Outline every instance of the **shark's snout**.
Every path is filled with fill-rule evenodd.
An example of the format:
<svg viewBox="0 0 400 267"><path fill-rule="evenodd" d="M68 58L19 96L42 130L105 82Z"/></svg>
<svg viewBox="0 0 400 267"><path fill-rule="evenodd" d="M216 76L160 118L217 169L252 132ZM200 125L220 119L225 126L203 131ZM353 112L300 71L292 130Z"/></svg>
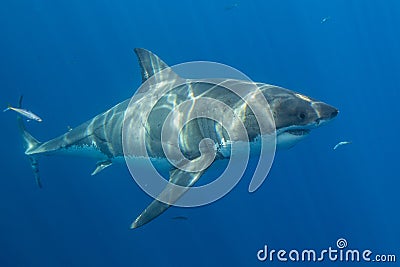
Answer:
<svg viewBox="0 0 400 267"><path fill-rule="evenodd" d="M338 109L332 106L322 102L314 102L313 101L312 106L315 111L317 115L317 120L318 122L323 121L327 121L331 120L337 116L339 112Z"/></svg>

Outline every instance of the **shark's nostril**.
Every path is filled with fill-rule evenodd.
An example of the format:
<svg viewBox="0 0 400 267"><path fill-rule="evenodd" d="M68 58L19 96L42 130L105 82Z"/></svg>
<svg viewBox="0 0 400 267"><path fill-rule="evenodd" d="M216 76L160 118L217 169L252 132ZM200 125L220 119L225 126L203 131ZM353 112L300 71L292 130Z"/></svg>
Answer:
<svg viewBox="0 0 400 267"><path fill-rule="evenodd" d="M330 118L333 118L337 116L339 112L340 111L336 110L332 112Z"/></svg>

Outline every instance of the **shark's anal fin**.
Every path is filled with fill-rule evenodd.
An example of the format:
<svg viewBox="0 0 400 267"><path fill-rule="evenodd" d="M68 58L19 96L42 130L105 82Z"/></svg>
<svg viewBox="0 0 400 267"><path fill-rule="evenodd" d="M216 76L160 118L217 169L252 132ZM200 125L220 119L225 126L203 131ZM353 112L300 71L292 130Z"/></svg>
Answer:
<svg viewBox="0 0 400 267"><path fill-rule="evenodd" d="M108 167L112 165L112 161L109 159L106 160L97 162L96 167L96 168L91 174L92 176L95 175L103 170Z"/></svg>
<svg viewBox="0 0 400 267"><path fill-rule="evenodd" d="M196 172L187 172L180 170L176 169L170 172L170 183L183 186L179 188L173 187L169 183L156 199L140 214L132 224L131 229L137 228L149 222L161 214L172 205L162 202L157 199L164 200L169 203L174 203L196 182L200 178L204 171Z"/></svg>

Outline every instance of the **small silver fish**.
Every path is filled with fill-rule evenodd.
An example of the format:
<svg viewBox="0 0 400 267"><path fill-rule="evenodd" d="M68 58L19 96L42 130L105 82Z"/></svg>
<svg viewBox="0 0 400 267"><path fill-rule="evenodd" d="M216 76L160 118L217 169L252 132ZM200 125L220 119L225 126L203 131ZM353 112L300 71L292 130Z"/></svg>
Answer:
<svg viewBox="0 0 400 267"><path fill-rule="evenodd" d="M330 17L326 17L321 20L321 24L326 23L329 19L330 21Z"/></svg>
<svg viewBox="0 0 400 267"><path fill-rule="evenodd" d="M20 108L16 108L9 105L8 106L3 112L5 112L9 110L12 110L24 116L30 120L34 120L38 122L42 122L42 119L37 115L30 111Z"/></svg>
<svg viewBox="0 0 400 267"><path fill-rule="evenodd" d="M335 150L340 146L350 144L352 143L348 141L343 141L341 142L340 142L334 146L333 150Z"/></svg>
<svg viewBox="0 0 400 267"><path fill-rule="evenodd" d="M226 9L228 11L238 7L239 5L239 1L235 2L232 4L225 7L225 11Z"/></svg>

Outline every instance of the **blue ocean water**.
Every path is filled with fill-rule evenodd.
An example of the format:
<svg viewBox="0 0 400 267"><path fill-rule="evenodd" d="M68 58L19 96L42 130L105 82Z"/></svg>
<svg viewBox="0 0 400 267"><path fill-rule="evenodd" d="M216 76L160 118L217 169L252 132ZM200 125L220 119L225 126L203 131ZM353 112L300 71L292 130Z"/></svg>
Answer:
<svg viewBox="0 0 400 267"><path fill-rule="evenodd" d="M278 152L272 169L266 181L258 191L250 194L247 190L250 177L245 177L233 191L217 202L200 208L173 208L146 226L132 231L128 226L151 200L134 182L125 165L113 166L95 176L90 176L96 163L91 159L67 157L45 157L40 160L44 189L37 189L28 161L25 157L13 113L1 113L0 246L0 266L273 266L302 265L298 263L272 261L260 262L256 253L266 245L271 249L310 249L321 250L336 246L338 238L345 238L350 249L371 250L375 254L395 254L400 261L400 236L398 154L400 66L400 2L393 0L380 1L366 0L298 0L150 1L59 1L22 0L2 2L0 10L0 99L2 105L15 104L20 94L24 94L24 104L44 118L43 124L28 123L29 130L40 140L47 140L65 132L68 126L75 126L131 96L140 85L140 71L132 48L143 47L153 51L170 65L195 60L206 60L220 62L237 68L256 81L279 85L322 100L339 108L341 114L331 123L314 131L308 138L290 150ZM328 266L365 265L372 264L325 261L319 265ZM334 144L349 139L351 144L333 151ZM177 216L185 216L188 220L173 220ZM397 266L386 262L383 266Z"/></svg>

